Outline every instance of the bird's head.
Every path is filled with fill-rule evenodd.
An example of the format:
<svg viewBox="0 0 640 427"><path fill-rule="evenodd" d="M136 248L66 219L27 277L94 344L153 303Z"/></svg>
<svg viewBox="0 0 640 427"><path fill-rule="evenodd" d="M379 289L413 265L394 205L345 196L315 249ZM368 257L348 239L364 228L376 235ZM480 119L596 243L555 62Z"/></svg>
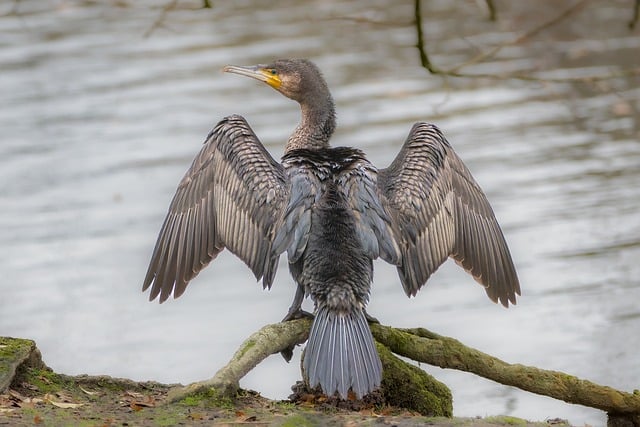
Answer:
<svg viewBox="0 0 640 427"><path fill-rule="evenodd" d="M304 59L281 59L269 64L263 64L251 66L239 66L229 65L224 67L222 71L250 77L263 82L267 84L287 97L301 103L311 102L315 99L328 95L328 89L325 81L320 71L315 64L308 60Z"/></svg>

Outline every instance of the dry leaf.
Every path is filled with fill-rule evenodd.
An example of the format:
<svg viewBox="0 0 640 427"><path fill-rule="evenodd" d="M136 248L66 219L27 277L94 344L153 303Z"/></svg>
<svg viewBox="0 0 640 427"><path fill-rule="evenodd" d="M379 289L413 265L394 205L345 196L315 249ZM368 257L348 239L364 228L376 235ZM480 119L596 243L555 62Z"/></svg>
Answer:
<svg viewBox="0 0 640 427"><path fill-rule="evenodd" d="M189 413L187 416L187 418L191 420L198 421L204 420L204 415L200 413Z"/></svg>
<svg viewBox="0 0 640 427"><path fill-rule="evenodd" d="M37 391L39 390L37 386L34 385L27 382L21 382L21 387L32 391Z"/></svg>
<svg viewBox="0 0 640 427"><path fill-rule="evenodd" d="M91 396L99 394L97 393L99 392L95 392L89 391L85 389L81 386L79 386L80 390L86 394Z"/></svg>
<svg viewBox="0 0 640 427"><path fill-rule="evenodd" d="M138 392L130 391L125 391L125 395L136 398L143 398L146 396L143 394Z"/></svg>
<svg viewBox="0 0 640 427"><path fill-rule="evenodd" d="M85 404L80 403L62 402L53 400L51 395L47 393L44 397L45 401L59 408L66 409L74 409L82 406Z"/></svg>
<svg viewBox="0 0 640 427"><path fill-rule="evenodd" d="M16 400L21 402L26 400L27 398L15 390L9 389L8 392L8 394Z"/></svg>
<svg viewBox="0 0 640 427"><path fill-rule="evenodd" d="M33 420L34 422L34 424L41 424L43 421L44 420L40 417L41 416L35 415Z"/></svg>
<svg viewBox="0 0 640 427"><path fill-rule="evenodd" d="M147 401L135 401L131 403L142 407L154 407L155 405L155 403L150 399L145 400Z"/></svg>

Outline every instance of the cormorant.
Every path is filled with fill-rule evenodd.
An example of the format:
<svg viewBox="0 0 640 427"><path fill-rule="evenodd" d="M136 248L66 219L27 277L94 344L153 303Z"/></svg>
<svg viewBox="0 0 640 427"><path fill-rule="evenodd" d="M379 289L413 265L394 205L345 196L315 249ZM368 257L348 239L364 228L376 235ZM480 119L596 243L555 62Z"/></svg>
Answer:
<svg viewBox="0 0 640 427"><path fill-rule="evenodd" d="M303 297L310 296L315 304L315 315L303 362L304 377L311 388L320 385L325 394L346 398L350 388L359 399L380 386L383 371L365 315L373 273L372 261L379 257L396 266L406 295L414 296L447 257L451 257L484 286L490 299L507 307L520 293L519 281L505 240L487 198L437 126L419 121L414 125L395 160L385 169L376 169L359 149L328 146L336 125L334 103L322 74L312 62L302 59L284 59L265 65L224 67L224 71L258 79L301 105L301 120L287 142L281 164L275 161L241 115L227 116L215 126L180 183L163 224L144 281L143 290L151 287L150 300L181 296L190 280L226 247L247 264L266 289L271 286L281 253L287 250L290 270L298 288L285 320L300 316Z"/></svg>

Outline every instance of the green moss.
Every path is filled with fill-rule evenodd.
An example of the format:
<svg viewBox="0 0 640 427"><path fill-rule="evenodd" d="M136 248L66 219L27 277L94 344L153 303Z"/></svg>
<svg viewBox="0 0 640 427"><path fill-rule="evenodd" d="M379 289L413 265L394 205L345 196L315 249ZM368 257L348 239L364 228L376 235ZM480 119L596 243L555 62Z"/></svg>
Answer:
<svg viewBox="0 0 640 427"><path fill-rule="evenodd" d="M528 421L516 417L508 416L492 416L490 417L486 417L484 420L491 423L499 425L512 426L528 426Z"/></svg>
<svg viewBox="0 0 640 427"><path fill-rule="evenodd" d="M382 388L387 404L415 411L423 415L452 417L453 408L451 392L448 387L431 376L421 369L405 362L398 358L386 347L376 342L379 355L383 364L383 373Z"/></svg>
<svg viewBox="0 0 640 427"><path fill-rule="evenodd" d="M241 348L237 352L239 356L238 359L242 358L248 350L249 350L257 344L254 340L247 340Z"/></svg>
<svg viewBox="0 0 640 427"><path fill-rule="evenodd" d="M35 342L31 340L6 337L0 337L0 374L7 373L14 362L19 359L23 359L29 355L33 348L35 348Z"/></svg>
<svg viewBox="0 0 640 427"><path fill-rule="evenodd" d="M152 418L153 420L153 425L160 426L174 426L185 422L185 418L184 414L178 414L169 410L157 410L153 412ZM143 412L145 411L140 411L141 423L142 424L150 418L148 413Z"/></svg>
<svg viewBox="0 0 640 427"><path fill-rule="evenodd" d="M299 414L288 416L280 423L275 424L280 427L313 427L321 425L316 421Z"/></svg>
<svg viewBox="0 0 640 427"><path fill-rule="evenodd" d="M4 337L0 337L0 358L8 357L16 355L21 350L25 349L29 350L35 346L35 342L31 340L18 338Z"/></svg>
<svg viewBox="0 0 640 427"><path fill-rule="evenodd" d="M21 379L34 386L42 393L53 393L65 389L76 389L75 382L69 377L55 373L49 369L44 369L28 368L23 372L21 374Z"/></svg>
<svg viewBox="0 0 640 427"><path fill-rule="evenodd" d="M196 406L209 407L215 407L223 409L234 409L235 403L233 399L224 395L214 388L207 388L195 393L191 394L178 402L181 404L192 407Z"/></svg>

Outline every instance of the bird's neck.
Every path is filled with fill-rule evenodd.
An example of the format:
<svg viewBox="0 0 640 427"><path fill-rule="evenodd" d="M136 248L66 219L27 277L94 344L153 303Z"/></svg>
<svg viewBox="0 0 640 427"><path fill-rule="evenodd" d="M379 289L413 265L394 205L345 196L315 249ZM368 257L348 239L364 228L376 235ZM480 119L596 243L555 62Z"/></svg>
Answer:
<svg viewBox="0 0 640 427"><path fill-rule="evenodd" d="M285 148L285 152L300 148L309 149L329 148L329 140L333 133L336 126L335 109L332 98L328 95L323 103L311 105L305 103L301 103L301 121L290 137ZM323 98L319 96L315 101Z"/></svg>

